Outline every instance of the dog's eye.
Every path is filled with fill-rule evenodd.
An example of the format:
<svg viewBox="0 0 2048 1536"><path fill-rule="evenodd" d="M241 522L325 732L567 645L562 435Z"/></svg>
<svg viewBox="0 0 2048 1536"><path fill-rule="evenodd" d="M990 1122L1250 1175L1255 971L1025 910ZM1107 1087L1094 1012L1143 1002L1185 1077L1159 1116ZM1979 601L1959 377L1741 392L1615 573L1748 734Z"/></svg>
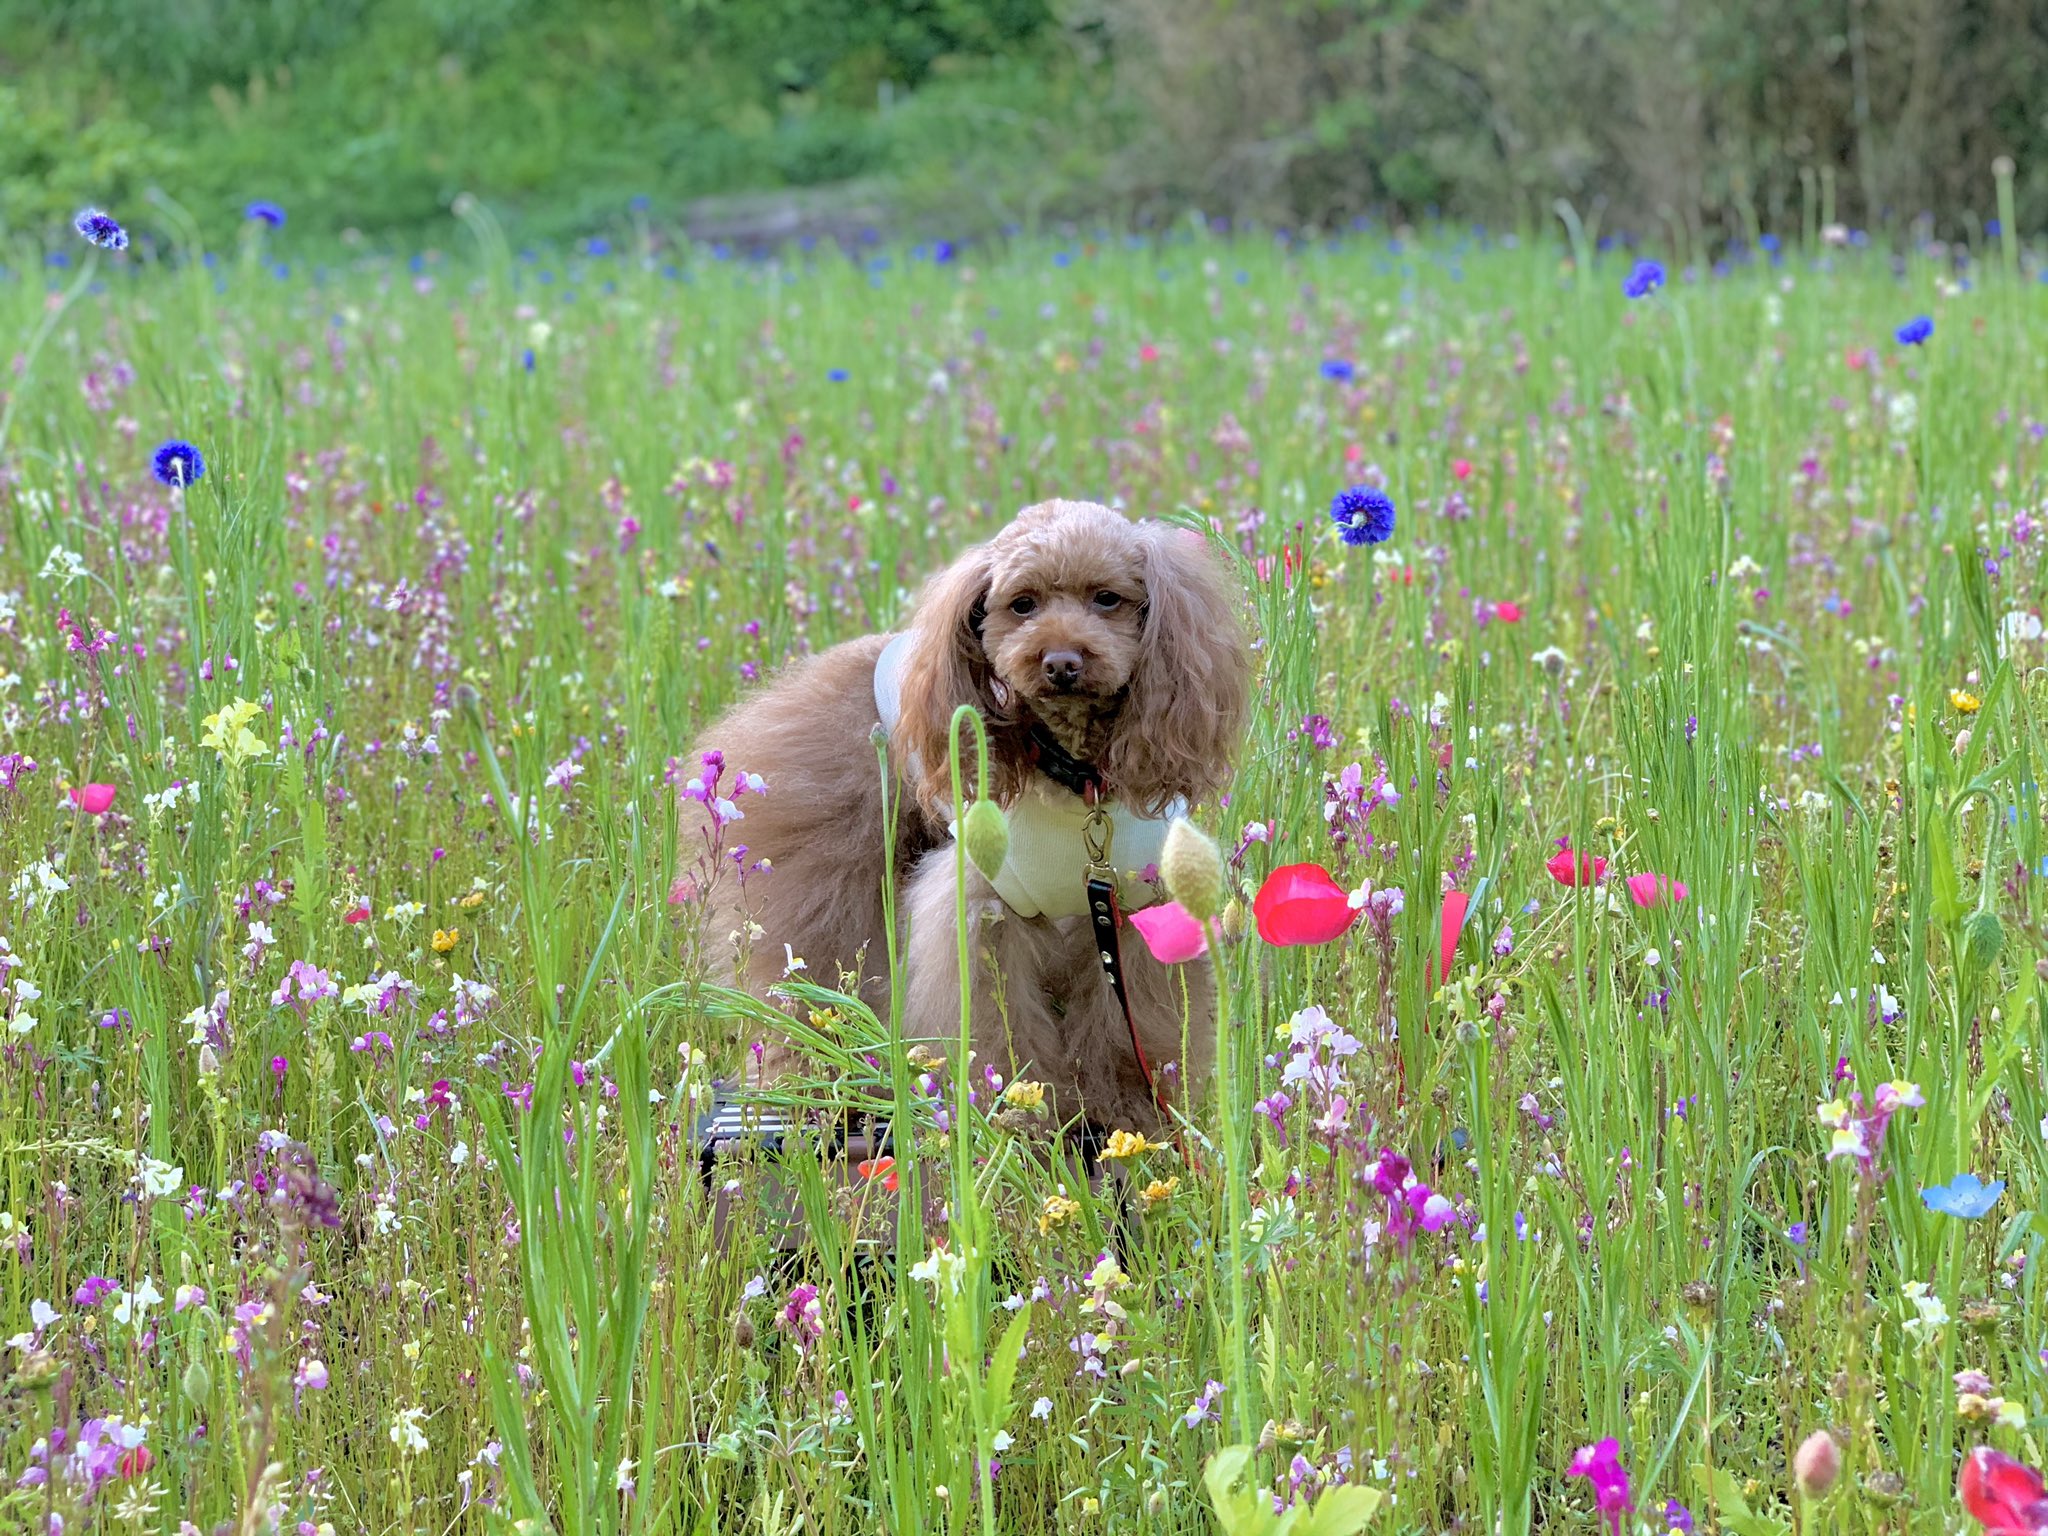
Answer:
<svg viewBox="0 0 2048 1536"><path fill-rule="evenodd" d="M1093 599L1095 606L1105 611L1113 610L1119 607L1124 601L1120 595L1114 591L1104 590L1098 592Z"/></svg>
<svg viewBox="0 0 2048 1536"><path fill-rule="evenodd" d="M1009 606L1012 613L1021 617L1030 615L1036 610L1037 604L1035 597L1025 595L1014 599Z"/></svg>

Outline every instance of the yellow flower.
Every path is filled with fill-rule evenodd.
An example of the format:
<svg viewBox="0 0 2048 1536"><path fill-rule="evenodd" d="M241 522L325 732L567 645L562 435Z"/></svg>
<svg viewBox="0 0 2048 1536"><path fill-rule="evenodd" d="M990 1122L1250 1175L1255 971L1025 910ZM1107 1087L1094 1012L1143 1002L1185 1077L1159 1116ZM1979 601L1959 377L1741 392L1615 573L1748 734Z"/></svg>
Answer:
<svg viewBox="0 0 2048 1536"><path fill-rule="evenodd" d="M1949 695L1949 700L1953 708L1963 714L1973 714L1981 708L1981 699L1975 694L1963 689L1951 689Z"/></svg>
<svg viewBox="0 0 2048 1536"><path fill-rule="evenodd" d="M1147 1209L1170 1198L1176 1193L1180 1183L1180 1179L1176 1176L1165 1180L1153 1179L1140 1193Z"/></svg>
<svg viewBox="0 0 2048 1536"><path fill-rule="evenodd" d="M432 948L438 953L447 953L457 945L460 939L459 930L453 929L444 930L436 928L431 940Z"/></svg>
<svg viewBox="0 0 2048 1536"><path fill-rule="evenodd" d="M809 1012L808 1021L811 1027L823 1033L835 1032L841 1021L836 1009L827 1008L823 1010L814 1010Z"/></svg>
<svg viewBox="0 0 2048 1536"><path fill-rule="evenodd" d="M238 768L266 750L264 743L249 729L249 725L261 712L260 706L238 696L231 706L205 717L200 746L216 751L221 763Z"/></svg>
<svg viewBox="0 0 2048 1536"><path fill-rule="evenodd" d="M1015 1108L1031 1111L1042 1110L1045 1102L1045 1089L1041 1083L1020 1079L1009 1084L1002 1094L1003 1101Z"/></svg>
<svg viewBox="0 0 2048 1536"><path fill-rule="evenodd" d="M478 889L469 892L459 899L457 903L458 907L463 910L473 910L483 904L486 899L487 894L484 890Z"/></svg>
<svg viewBox="0 0 2048 1536"><path fill-rule="evenodd" d="M1118 1129L1110 1134L1104 1154L1111 1159L1134 1158L1150 1151L1157 1150L1159 1144L1150 1142L1143 1134Z"/></svg>
<svg viewBox="0 0 2048 1536"><path fill-rule="evenodd" d="M1047 1196L1037 1224L1042 1235L1046 1235L1079 1212L1081 1208L1078 1202L1061 1195Z"/></svg>

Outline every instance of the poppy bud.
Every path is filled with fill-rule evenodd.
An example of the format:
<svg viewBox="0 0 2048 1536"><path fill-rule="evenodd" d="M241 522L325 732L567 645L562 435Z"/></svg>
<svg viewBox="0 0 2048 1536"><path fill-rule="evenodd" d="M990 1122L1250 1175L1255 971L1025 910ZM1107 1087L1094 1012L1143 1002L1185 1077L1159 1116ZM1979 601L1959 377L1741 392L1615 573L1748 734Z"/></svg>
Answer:
<svg viewBox="0 0 2048 1536"><path fill-rule="evenodd" d="M195 1408L203 1408L210 1397L213 1384L211 1374L202 1360L195 1355L188 1364L181 1377L181 1389L188 1403Z"/></svg>
<svg viewBox="0 0 2048 1536"><path fill-rule="evenodd" d="M1841 1452L1838 1444L1826 1430L1816 1430L1801 1443L1794 1456L1793 1467L1795 1480L1802 1495L1809 1499L1819 1499L1832 1489L1841 1472Z"/></svg>
<svg viewBox="0 0 2048 1536"><path fill-rule="evenodd" d="M1228 892L1224 861L1218 844L1185 818L1176 819L1167 832L1159 861L1160 874L1170 896L1197 920L1205 921L1216 916L1223 906Z"/></svg>
<svg viewBox="0 0 2048 1536"><path fill-rule="evenodd" d="M961 824L961 841L968 858L986 878L993 880L1004 865L1009 847L1009 827L1003 811L989 799L978 799L969 806Z"/></svg>

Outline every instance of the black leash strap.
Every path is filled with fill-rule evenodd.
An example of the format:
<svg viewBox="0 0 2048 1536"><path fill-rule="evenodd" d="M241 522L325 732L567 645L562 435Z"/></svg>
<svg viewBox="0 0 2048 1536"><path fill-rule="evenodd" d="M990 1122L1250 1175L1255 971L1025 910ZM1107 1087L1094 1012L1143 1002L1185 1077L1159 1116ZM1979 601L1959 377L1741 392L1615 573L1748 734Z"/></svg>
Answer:
<svg viewBox="0 0 2048 1536"><path fill-rule="evenodd" d="M1087 855L1086 896L1100 961L1121 1010L1140 1072L1162 1117L1171 1118L1142 1045L1129 1003L1122 969L1119 933L1121 918L1109 856L1114 827L1101 806L1092 806L1082 832Z"/></svg>

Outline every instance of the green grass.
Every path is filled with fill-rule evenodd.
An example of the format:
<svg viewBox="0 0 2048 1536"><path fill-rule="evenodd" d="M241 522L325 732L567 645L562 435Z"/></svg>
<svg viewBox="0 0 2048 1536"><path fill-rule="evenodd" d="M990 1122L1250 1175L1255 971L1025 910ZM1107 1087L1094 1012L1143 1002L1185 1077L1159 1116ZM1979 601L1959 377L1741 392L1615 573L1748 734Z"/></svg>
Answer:
<svg viewBox="0 0 2048 1536"><path fill-rule="evenodd" d="M1677 1497L1706 1531L1953 1531L1956 1454L1983 1439L2039 1463L2048 1407L2041 879L2042 644L2007 619L2040 603L2048 290L1994 263L1956 275L1917 253L1811 252L1625 301L1619 257L1575 264L1544 244L1098 240L967 252L955 264L514 259L481 215L450 259L272 275L254 245L207 266L101 262L61 313L39 276L0 283L12 413L0 451L0 747L34 760L0 801L8 974L0 1127L14 1246L0 1274L0 1333L27 1332L0 1415L7 1518L22 1528L399 1531L1128 1532L1213 1530L1204 1466L1288 1493L1291 1468L1385 1492L1378 1530L1597 1530L1574 1450L1613 1435L1645 1529ZM1399 915L1318 949L1275 949L1225 913L1226 1061L1184 1140L1134 1160L1135 1186L1175 1180L1104 1269L1114 1214L1043 1141L992 1124L986 1083L920 1082L880 1018L816 986L797 988L801 1026L898 1104L898 1196L812 1157L728 1169L737 1216L720 1236L687 1132L757 1030L759 1006L708 985L706 957L728 941L670 886L707 848L672 787L702 724L788 655L899 622L917 579L1036 499L1061 494L1204 518L1241 566L1259 646L1260 702L1228 805L1199 811L1227 853L1259 821L1234 882L1301 859L1405 894ZM1299 1082L1276 1117L1289 1020L1314 1003L1354 1038L1341 1132ZM145 1433L92 1499L67 1472L17 1487L51 1429L111 1415ZM1815 1116L1822 1100L1899 1078L1919 1085L1863 1178ZM1455 1221L1403 1243L1371 1175L1384 1146L1458 1206ZM1400 507L1389 546L1345 549L1323 512L1336 489L1371 477ZM1344 848L1332 844L1325 794L1351 762L1399 793ZM1793 1496L1790 1447L1831 1426L1847 1472L1822 1502ZM813 1242L800 1274L776 1270L766 1236L777 1186L801 1203ZM1982 1219L1935 1214L1918 1191L1968 1170L2007 1187ZM174 434L202 448L209 473L181 498L148 480L149 450ZM1429 975L1447 886L1476 898L1448 988ZM1606 885L1570 891L1544 871L1559 838L1612 862ZM1963 1420L1952 1375L1981 1369L2021 1427ZM274 1004L293 961L363 991ZM1651 871L1685 882L1684 902L1638 909L1622 880ZM870 1264L852 1236L900 1199L894 1251ZM257 705L242 751L203 745L238 698ZM1103 1377L1077 1373L1082 1333L1113 1337ZM82 816L63 790L112 783L113 811ZM1935 336L1908 350L1891 331L1924 311ZM1227 1529L1263 1529L1261 1503L1241 1493ZM1214 1420L1183 1422L1212 1379ZM1326 1493L1322 1531L1356 1525Z"/></svg>

